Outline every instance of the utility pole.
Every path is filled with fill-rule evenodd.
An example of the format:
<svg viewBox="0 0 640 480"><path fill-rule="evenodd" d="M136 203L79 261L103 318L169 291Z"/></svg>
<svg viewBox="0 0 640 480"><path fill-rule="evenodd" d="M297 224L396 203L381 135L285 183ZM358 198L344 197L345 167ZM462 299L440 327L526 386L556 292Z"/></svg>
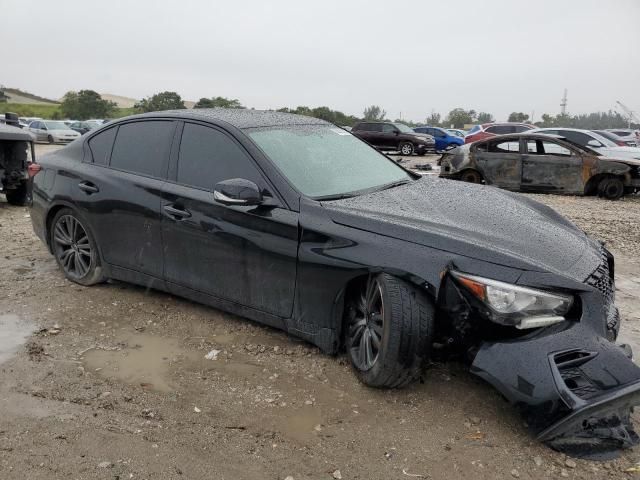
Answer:
<svg viewBox="0 0 640 480"><path fill-rule="evenodd" d="M564 94L560 104L561 108L561 114L563 117L566 113L567 101L567 90L565 87L564 92Z"/></svg>

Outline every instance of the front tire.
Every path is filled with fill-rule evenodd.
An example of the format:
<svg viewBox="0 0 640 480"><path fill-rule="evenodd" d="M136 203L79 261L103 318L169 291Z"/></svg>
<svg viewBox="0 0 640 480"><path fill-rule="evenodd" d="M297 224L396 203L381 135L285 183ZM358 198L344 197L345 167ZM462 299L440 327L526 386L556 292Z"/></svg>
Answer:
<svg viewBox="0 0 640 480"><path fill-rule="evenodd" d="M13 190L9 190L5 193L6 197L8 203L15 206L24 206L28 205L29 200L27 183L25 181L17 188Z"/></svg>
<svg viewBox="0 0 640 480"><path fill-rule="evenodd" d="M400 144L400 149L399 147L400 153L404 156L410 156L414 153L414 148L413 144L409 142L405 142L405 143Z"/></svg>
<svg viewBox="0 0 640 480"><path fill-rule="evenodd" d="M609 200L617 200L621 198L624 194L624 184L620 178L614 177L609 177L602 179L598 185L598 192L599 196Z"/></svg>
<svg viewBox="0 0 640 480"><path fill-rule="evenodd" d="M54 144L54 138L50 135L48 135L47 139L49 144Z"/></svg>
<svg viewBox="0 0 640 480"><path fill-rule="evenodd" d="M482 175L478 172L474 170L465 170L460 176L460 180L465 182L478 184L482 183Z"/></svg>
<svg viewBox="0 0 640 480"><path fill-rule="evenodd" d="M67 279L81 285L88 286L101 282L105 280L96 243L91 233L73 210L65 208L57 212L51 224L50 235L50 240L53 252L57 262Z"/></svg>
<svg viewBox="0 0 640 480"><path fill-rule="evenodd" d="M346 343L349 358L358 378L368 386L382 388L396 388L405 386L421 375L429 356L434 328L434 307L427 295L400 279L384 273L369 277L360 290L351 296L346 312Z"/></svg>

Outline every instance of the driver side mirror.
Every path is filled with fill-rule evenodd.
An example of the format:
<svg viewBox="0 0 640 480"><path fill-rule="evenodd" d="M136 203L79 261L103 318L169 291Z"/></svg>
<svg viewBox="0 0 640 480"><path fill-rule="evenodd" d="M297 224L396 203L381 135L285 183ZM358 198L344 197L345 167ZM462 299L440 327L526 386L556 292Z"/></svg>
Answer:
<svg viewBox="0 0 640 480"><path fill-rule="evenodd" d="M216 184L214 190L214 199L219 203L226 205L249 206L258 205L263 202L263 198L259 188L254 182L244 179L236 178L222 181Z"/></svg>
<svg viewBox="0 0 640 480"><path fill-rule="evenodd" d="M603 146L602 143L597 140L593 139L588 141L587 146L597 148L599 148Z"/></svg>

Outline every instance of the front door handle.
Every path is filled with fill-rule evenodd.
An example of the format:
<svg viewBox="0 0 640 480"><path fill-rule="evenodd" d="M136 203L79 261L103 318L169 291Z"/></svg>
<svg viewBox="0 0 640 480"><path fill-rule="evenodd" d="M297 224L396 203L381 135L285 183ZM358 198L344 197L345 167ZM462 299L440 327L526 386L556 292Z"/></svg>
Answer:
<svg viewBox="0 0 640 480"><path fill-rule="evenodd" d="M187 218L191 217L191 213L189 211L176 208L172 205L165 205L163 208L166 213L170 216L179 219Z"/></svg>
<svg viewBox="0 0 640 480"><path fill-rule="evenodd" d="M78 184L78 187L86 193L91 194L99 192L99 188L91 182L83 181Z"/></svg>

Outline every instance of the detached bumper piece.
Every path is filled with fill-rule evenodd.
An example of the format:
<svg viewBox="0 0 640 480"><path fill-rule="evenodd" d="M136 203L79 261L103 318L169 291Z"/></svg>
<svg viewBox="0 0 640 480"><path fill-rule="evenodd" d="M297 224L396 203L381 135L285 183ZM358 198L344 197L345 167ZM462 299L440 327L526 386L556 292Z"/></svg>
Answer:
<svg viewBox="0 0 640 480"><path fill-rule="evenodd" d="M627 350L614 344L579 323L561 331L541 332L513 341L482 344L472 364L471 371L491 384L521 411L540 441L544 442L552 448L573 456L584 458L603 459L615 457L621 449L629 448L639 443L640 439L634 430L630 417L634 406L640 404L640 368L633 363Z"/></svg>

